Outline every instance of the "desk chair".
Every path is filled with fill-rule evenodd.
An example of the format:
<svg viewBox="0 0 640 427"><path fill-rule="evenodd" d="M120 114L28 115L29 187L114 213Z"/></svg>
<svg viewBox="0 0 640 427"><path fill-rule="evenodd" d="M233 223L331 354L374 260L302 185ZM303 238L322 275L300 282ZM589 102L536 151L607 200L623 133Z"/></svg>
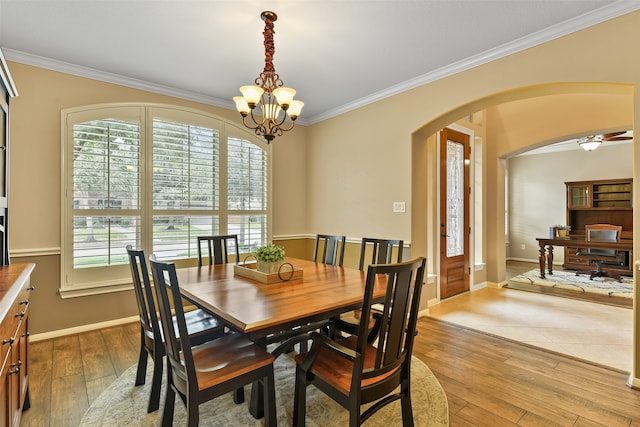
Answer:
<svg viewBox="0 0 640 427"><path fill-rule="evenodd" d="M276 411L273 361L276 358L241 334L232 334L195 346L188 331L183 306L179 303L173 304L176 316L173 316L171 301L182 301L175 265L156 261L152 254L150 260L163 333L166 338L165 342L168 366L166 399L162 419L162 427L170 427L173 423L175 398L177 394L185 405L187 414L186 424L190 427L199 426L199 406L203 403L257 381L263 382L264 387L265 427L276 427Z"/></svg>
<svg viewBox="0 0 640 427"><path fill-rule="evenodd" d="M314 246L313 259L314 262L319 262L325 264L335 265L343 267L344 253L346 241L346 236L329 235L321 234L317 234ZM322 253L319 252L322 247Z"/></svg>
<svg viewBox="0 0 640 427"><path fill-rule="evenodd" d="M368 266L364 296L363 313L359 327L359 333L343 340L335 341L316 332L310 334L313 344L308 354L301 354L295 357L296 367L293 422L293 426L305 426L306 390L311 383L350 412L349 427L359 426L380 409L393 401L400 400L404 426L414 426L411 403L410 368L425 266L425 258L419 258L405 263ZM377 279L382 274L386 275L387 286L383 309L381 330L376 346L367 341L368 322L373 298L373 292ZM363 411L361 406L372 402L376 402Z"/></svg>
<svg viewBox="0 0 640 427"><path fill-rule="evenodd" d="M396 254L396 262L400 263L403 259L403 240L397 240L370 238L362 238L360 253L359 270L364 271L366 259L370 259L370 264L390 264L394 262L394 250ZM341 331L352 335L356 335L358 331L358 325L362 310L357 310L342 315L336 320L334 326L337 331ZM382 304L373 304L372 311L371 327L369 331L369 342L373 342L379 331L380 322L379 314L382 310ZM368 253L371 258L366 258ZM335 331L330 332L335 334Z"/></svg>
<svg viewBox="0 0 640 427"><path fill-rule="evenodd" d="M202 242L207 242L209 265L228 263L229 246L229 242L233 242L233 250L235 251L236 263L239 263L239 252L238 237L237 233L232 235L202 236L197 236L198 266L202 266Z"/></svg>
<svg viewBox="0 0 640 427"><path fill-rule="evenodd" d="M622 282L621 274L611 271L602 270L604 265L622 265L622 258L620 253L614 249L589 248L585 251L580 251L576 254L587 259L596 266L596 270L583 271L579 271L575 274L590 274L591 281L595 277L610 277ZM587 241L596 241L619 242L622 230L622 226L606 224L593 224L585 226L585 235Z"/></svg>
<svg viewBox="0 0 640 427"><path fill-rule="evenodd" d="M144 385L148 358L151 355L153 362L153 369L152 384L147 412L152 412L158 409L160 397L163 366L163 358L165 354L164 339L157 315L156 305L153 296L145 254L142 250L134 250L131 245L126 245L139 314L141 333L141 338L135 386ZM224 327L217 319L199 308L188 312L184 315L189 335L192 343L199 344L220 337L224 334Z"/></svg>

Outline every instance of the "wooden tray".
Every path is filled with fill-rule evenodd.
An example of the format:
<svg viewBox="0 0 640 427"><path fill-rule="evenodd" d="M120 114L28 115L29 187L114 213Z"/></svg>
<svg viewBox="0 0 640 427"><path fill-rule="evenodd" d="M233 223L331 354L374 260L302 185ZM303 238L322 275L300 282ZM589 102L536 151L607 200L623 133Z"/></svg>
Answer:
<svg viewBox="0 0 640 427"><path fill-rule="evenodd" d="M265 273L261 272L256 269L257 265L254 261L249 263L239 264L234 264L234 274L242 276L262 283L269 284L287 281L291 280L300 279L303 277L303 269L293 266L293 272L286 266L282 267L281 278L278 272L272 273Z"/></svg>

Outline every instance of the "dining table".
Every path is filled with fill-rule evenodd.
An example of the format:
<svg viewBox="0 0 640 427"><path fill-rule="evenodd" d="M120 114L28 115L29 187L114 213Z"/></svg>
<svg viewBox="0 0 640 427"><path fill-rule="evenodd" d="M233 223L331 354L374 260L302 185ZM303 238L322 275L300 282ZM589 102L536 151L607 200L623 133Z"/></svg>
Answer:
<svg viewBox="0 0 640 427"><path fill-rule="evenodd" d="M301 269L301 277L290 280L267 284L237 273L237 268L248 268L234 263L177 269L177 276L182 295L190 302L214 315L233 331L244 334L253 341L266 348L268 337L273 334L290 332L307 325L337 317L343 313L362 308L366 278L366 271L336 266L295 258L286 258L285 262L297 269ZM250 412L256 419L263 416L261 383L254 383L251 390ZM374 288L374 302L383 302L386 291L386 275L378 275Z"/></svg>

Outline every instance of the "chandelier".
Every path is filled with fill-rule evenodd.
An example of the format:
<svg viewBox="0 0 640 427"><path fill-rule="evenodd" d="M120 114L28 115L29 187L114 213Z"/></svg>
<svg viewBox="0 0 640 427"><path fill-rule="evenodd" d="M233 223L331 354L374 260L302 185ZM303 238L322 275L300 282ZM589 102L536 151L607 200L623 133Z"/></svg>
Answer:
<svg viewBox="0 0 640 427"><path fill-rule="evenodd" d="M237 109L243 117L243 122L246 127L254 130L256 135L263 136L268 144L277 136L281 136L283 132L291 130L304 105L301 101L292 99L297 92L291 88L283 87L283 82L275 71L273 63L273 57L275 53L274 34L274 23L277 19L275 12L265 11L260 15L265 24L264 32L265 60L264 70L255 80L255 85L249 85L240 87L241 96L233 97ZM261 107L256 112L257 106Z"/></svg>

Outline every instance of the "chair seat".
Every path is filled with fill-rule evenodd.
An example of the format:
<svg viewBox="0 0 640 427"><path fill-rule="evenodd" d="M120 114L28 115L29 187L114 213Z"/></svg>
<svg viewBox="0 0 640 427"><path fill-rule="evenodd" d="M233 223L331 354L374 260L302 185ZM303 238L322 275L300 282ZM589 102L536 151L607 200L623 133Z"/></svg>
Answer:
<svg viewBox="0 0 640 427"><path fill-rule="evenodd" d="M198 344L215 338L224 334L224 325L216 318L212 316L202 309L196 309L185 313L185 318L188 332L193 343ZM148 330L144 330L145 337L150 340L154 340L153 331ZM173 320L174 328L177 332L177 321L174 315ZM159 328L158 331L164 343L164 338L162 328ZM220 334L214 334L217 329Z"/></svg>
<svg viewBox="0 0 640 427"><path fill-rule="evenodd" d="M338 390L346 396L349 395L353 370L353 362L326 348L321 348L317 357L311 368L310 372L322 379ZM375 363L376 349L373 345L368 344L365 353L364 370L373 368ZM362 380L361 387L373 384L382 380L392 375L397 371L393 370L385 374L372 378ZM337 342L348 349L355 350L358 338L357 336L351 336ZM304 361L308 354L300 354L295 357L296 364L300 364Z"/></svg>
<svg viewBox="0 0 640 427"><path fill-rule="evenodd" d="M199 389L203 390L230 380L248 372L270 365L275 360L274 356L240 334L231 334L205 343L192 348L194 362Z"/></svg>
<svg viewBox="0 0 640 427"><path fill-rule="evenodd" d="M193 342L197 334L205 333L209 333L214 329L219 328L221 332L224 332L224 326L220 320L201 309L195 309L185 313L185 318L188 332ZM174 316L173 320L177 330L177 325L175 317Z"/></svg>

